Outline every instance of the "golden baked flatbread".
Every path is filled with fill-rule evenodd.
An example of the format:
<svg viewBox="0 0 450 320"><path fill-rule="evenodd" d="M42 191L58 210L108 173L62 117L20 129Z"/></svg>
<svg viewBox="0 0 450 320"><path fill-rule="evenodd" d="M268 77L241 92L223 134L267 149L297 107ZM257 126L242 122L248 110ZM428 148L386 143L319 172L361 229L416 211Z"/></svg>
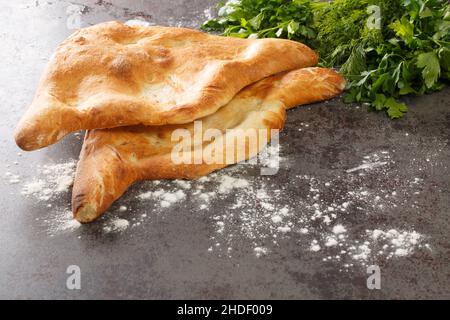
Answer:
<svg viewBox="0 0 450 320"><path fill-rule="evenodd" d="M194 179L231 164L236 163L254 156L263 148L270 138L271 130L283 128L285 118L285 109L334 97L342 92L345 82L341 76L332 70L320 68L305 68L284 73L269 77L247 87L240 92L227 104L216 112L199 120L204 134L209 129L218 129L216 138L206 141L193 139L189 142L189 148L181 151L183 159L190 159L194 162L196 151L204 155L215 155L218 160L231 159L231 162L207 163L204 158L198 163L175 163L173 159L173 152L179 140L173 141L173 133L178 129L184 129L190 134L194 134L195 123L179 125L151 126L135 126L93 130L87 131L77 168L72 197L72 208L75 218L84 224L97 218L137 180L150 179ZM246 136L240 136L248 129L264 133L257 137L257 143L250 143ZM231 136L246 141L235 144L235 139L227 139Z"/></svg>
<svg viewBox="0 0 450 320"><path fill-rule="evenodd" d="M32 104L17 126L15 136L18 146L26 150L41 148L56 142L71 132L82 129L108 128L138 124L155 125L188 123L213 113L231 100L236 93L246 86L268 76L284 71L317 65L318 57L309 47L297 42L279 39L257 39L253 40L216 36L185 28L130 26L117 22L108 22L79 30L59 45L42 77Z"/></svg>

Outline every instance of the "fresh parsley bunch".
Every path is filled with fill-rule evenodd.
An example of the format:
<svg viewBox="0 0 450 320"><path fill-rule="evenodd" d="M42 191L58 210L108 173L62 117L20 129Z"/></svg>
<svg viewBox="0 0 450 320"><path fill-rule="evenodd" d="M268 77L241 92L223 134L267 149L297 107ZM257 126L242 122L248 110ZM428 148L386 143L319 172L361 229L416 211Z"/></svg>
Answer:
<svg viewBox="0 0 450 320"><path fill-rule="evenodd" d="M314 11L327 4L316 1L306 0L231 0L227 2L219 4L218 18L212 19L204 23L201 28L206 31L217 31L222 33L227 36L241 37L264 38L272 37L292 39L298 41L308 44L317 36L316 32L313 28L314 15Z"/></svg>
<svg viewBox="0 0 450 320"><path fill-rule="evenodd" d="M351 45L346 50L350 51L347 58L347 53L343 54L345 61L342 65L341 71L348 81L348 90L345 96L345 102L367 102L376 110L386 110L390 118L400 118L407 110L407 106L397 100L402 96L408 94L423 94L442 89L445 80L449 80L450 48L449 29L450 31L449 6L447 1L431 0L426 1L416 0L398 1L402 6L395 11L396 16L391 18L385 17L381 29L369 29L365 27L360 37L351 40ZM330 61L334 58L332 53Z"/></svg>
<svg viewBox="0 0 450 320"><path fill-rule="evenodd" d="M202 28L211 31L218 31L230 36L247 37L281 37L303 42L319 52L322 66L338 67L348 82L347 91L344 98L345 102L366 102L375 110L385 110L391 118L399 118L407 111L406 105L398 100L401 96L408 94L422 94L440 90L450 78L450 8L448 0L337 0L327 3L310 0L233 0L221 4L218 18L205 22ZM369 27L367 23L371 13L366 10L370 5L375 5L380 9L381 17L379 28Z"/></svg>

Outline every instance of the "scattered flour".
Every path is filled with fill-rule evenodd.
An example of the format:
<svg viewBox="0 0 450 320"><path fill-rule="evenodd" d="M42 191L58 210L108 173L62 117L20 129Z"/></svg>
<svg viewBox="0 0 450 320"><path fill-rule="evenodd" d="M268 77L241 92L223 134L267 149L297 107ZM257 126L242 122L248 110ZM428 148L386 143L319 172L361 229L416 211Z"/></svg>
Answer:
<svg viewBox="0 0 450 320"><path fill-rule="evenodd" d="M279 168L280 164L280 162L284 161L284 159L280 157L280 145L278 144L270 144L263 148L263 149L258 156L258 160L262 167L269 168Z"/></svg>
<svg viewBox="0 0 450 320"><path fill-rule="evenodd" d="M31 197L39 201L47 201L54 198L59 195L67 192L73 183L76 165L76 161L73 160L63 163L40 166L37 169L37 178L23 184L21 192L24 196Z"/></svg>
<svg viewBox="0 0 450 320"><path fill-rule="evenodd" d="M234 247L241 246L244 240L251 246L256 257L264 257L287 241L295 241L300 249L320 256L323 261L338 263L345 268L408 256L422 248L430 250L426 237L411 228L405 229L384 226L363 232L355 229L347 216L367 216L381 214L385 211L408 206L417 211L411 198L420 194L424 180L421 176L411 177L400 176L393 170L390 152L382 151L364 157L363 164L347 171L343 170L333 178L323 181L317 177L304 175L290 177L291 181L283 185L274 184L272 178L259 175L249 176L244 169L249 166L238 165L193 181L178 180L170 181L151 181L143 183L145 189L136 197L145 209L151 204L150 215L144 214L127 220L116 216L106 217L103 227L104 232L121 232L130 227L136 227L155 213L164 213L166 208L175 204L181 207L198 208L198 214L208 215L214 223L214 232L210 238L211 242L208 251L232 257ZM57 195L67 192L73 180L75 161L40 167L36 179L24 184L21 192L26 196L31 196L41 201L51 200ZM52 215L45 222L51 235L78 228L80 224L72 219L70 211ZM304 189L304 196L299 198L289 193L293 185ZM6 173L7 179L22 179L12 173ZM118 212L130 211L126 206L120 205ZM222 206L216 210L217 202ZM53 210L61 210L57 205Z"/></svg>
<svg viewBox="0 0 450 320"><path fill-rule="evenodd" d="M319 250L321 249L320 245L319 245L317 240L313 240L311 243L310 247L310 251L315 252L321 251Z"/></svg>
<svg viewBox="0 0 450 320"><path fill-rule="evenodd" d="M218 190L219 193L224 194L229 193L232 189L239 188L244 188L249 186L249 182L246 180L240 178L236 178L226 175L220 177L220 184Z"/></svg>
<svg viewBox="0 0 450 320"><path fill-rule="evenodd" d="M19 181L22 195L35 200L39 203L44 202L46 208L52 209L47 211L47 215L37 218L36 221L41 222L44 226L48 235L53 236L65 232L74 231L82 225L72 217L72 212L68 209L71 205L68 203L61 204L61 195L68 195L69 190L73 182L76 165L76 160L69 160L68 162L37 166L36 176L28 181ZM18 179L18 175L8 174L8 176ZM46 203L48 201L52 201L52 203Z"/></svg>
<svg viewBox="0 0 450 320"><path fill-rule="evenodd" d="M191 189L191 183L190 181L182 180L175 180L174 183L175 183L180 187L187 190Z"/></svg>
<svg viewBox="0 0 450 320"><path fill-rule="evenodd" d="M333 226L332 232L335 234L341 234L346 232L347 231L345 227L340 224Z"/></svg>
<svg viewBox="0 0 450 320"><path fill-rule="evenodd" d="M124 231L128 228L130 224L128 220L119 218L115 218L110 221L109 220L103 228L103 231L107 233L114 232L120 232Z"/></svg>
<svg viewBox="0 0 450 320"><path fill-rule="evenodd" d="M339 243L338 242L336 238L332 236L328 236L326 239L325 246L329 247L334 246L335 246Z"/></svg>
<svg viewBox="0 0 450 320"><path fill-rule="evenodd" d="M141 200L155 199L160 200L160 203L161 207L166 208L170 206L175 203L185 199L186 195L184 191L182 190L178 190L173 192L167 191L163 189L159 189L153 192L151 191L139 194L137 197Z"/></svg>
<svg viewBox="0 0 450 320"><path fill-rule="evenodd" d="M282 221L282 217L279 215L273 215L271 218L274 223L281 223Z"/></svg>
<svg viewBox="0 0 450 320"><path fill-rule="evenodd" d="M51 212L50 216L43 219L36 218L36 220L41 222L45 226L47 234L51 237L55 236L62 233L67 232L75 231L77 229L81 227L81 223L74 219L71 210L67 210L59 211L59 210Z"/></svg>
<svg viewBox="0 0 450 320"><path fill-rule="evenodd" d="M288 226L284 226L282 227L278 227L277 230L282 233L287 233L291 231L291 228Z"/></svg>
<svg viewBox="0 0 450 320"><path fill-rule="evenodd" d="M264 247L255 247L254 250L255 254L257 257L261 257L262 255L266 255L268 253L268 249Z"/></svg>
<svg viewBox="0 0 450 320"><path fill-rule="evenodd" d="M219 245L211 246L211 251L215 251L219 254L231 255L223 249L235 246L235 239L245 238L255 247L255 253L258 257L262 256L260 247L273 251L268 247L281 245L283 238L298 238L299 246L311 252L326 256L323 261L339 262L348 269L356 264L363 265L376 261L410 255L417 249L430 247L425 243L426 237L413 230L407 231L399 229L392 229L389 234L381 230L375 230L373 234L378 235L378 241L371 235L357 232L349 225L344 224L348 215L366 215L380 213L387 209L394 209L403 203L408 203L414 186L420 187L421 181L414 178L395 178L397 182L393 184L394 190L386 188L386 181L393 178L388 175L396 172L392 170L390 151L381 151L376 154L370 154L364 158L363 163L382 163L382 165L366 166L353 171L364 170L364 174L348 175L344 172L328 182L312 176L297 176L298 181L291 184L309 185L305 197L298 199L289 196L289 186L271 185L270 178L256 177L246 177L245 182L241 181L235 185L241 185L243 189L228 193L233 195L229 204L213 217L221 220L220 227L216 227L216 235L210 239ZM208 189L215 188L215 196L208 196L208 207L213 200L223 195L217 190L232 189L223 187L222 183L233 186L241 178L219 175L208 178ZM197 185L193 185L193 189L202 189ZM204 198L201 192L197 199ZM377 189L378 183L382 188Z"/></svg>

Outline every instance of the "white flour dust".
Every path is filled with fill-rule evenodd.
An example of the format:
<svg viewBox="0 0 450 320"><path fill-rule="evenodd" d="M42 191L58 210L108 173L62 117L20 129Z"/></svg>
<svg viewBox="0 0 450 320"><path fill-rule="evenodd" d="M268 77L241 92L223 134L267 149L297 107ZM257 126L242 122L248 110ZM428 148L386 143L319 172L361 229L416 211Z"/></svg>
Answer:
<svg viewBox="0 0 450 320"><path fill-rule="evenodd" d="M69 192L73 182L76 165L76 161L71 159L66 162L42 165L37 166L34 178L20 177L18 175L8 172L4 175L14 180L14 184L18 184L21 193L24 197L37 202L40 205L45 206L47 214L41 217L36 218L37 222L44 226L48 235L53 236L65 232L73 231L79 228L81 224L72 218L72 214L70 210L70 203L61 203L61 198L68 198Z"/></svg>
<svg viewBox="0 0 450 320"><path fill-rule="evenodd" d="M146 200L151 199L160 201L160 206L164 208L168 207L175 203L185 199L186 198L186 194L182 190L178 190L173 192L166 191L163 189L159 189L153 192L151 191L143 193L137 196L138 199L142 200Z"/></svg>
<svg viewBox="0 0 450 320"><path fill-rule="evenodd" d="M41 223L44 227L46 229L46 233L51 237L53 237L59 234L66 232L73 232L81 227L81 223L74 219L73 218L71 210L58 208L50 211L48 216L41 218L36 218L36 221Z"/></svg>
<svg viewBox="0 0 450 320"><path fill-rule="evenodd" d="M20 183L21 194L27 198L35 200L46 207L48 214L43 217L36 218L36 221L41 223L44 227L48 235L52 237L62 233L78 230L82 226L78 221L74 220L70 208L70 202L60 202L63 196L68 200L69 193L74 179L76 164L76 160L70 160L66 162L37 166L37 172L35 177L24 181L17 175L7 172L5 175L15 184ZM121 232L127 229L129 225L128 220L119 218L113 215L107 215L104 224L103 230L105 233L116 232ZM180 192L173 195L166 194L161 203L162 206L168 206L180 197ZM122 214L128 210L127 206L121 205L117 211Z"/></svg>
<svg viewBox="0 0 450 320"><path fill-rule="evenodd" d="M374 216L401 206L409 205L414 209L415 202L411 200L421 192L423 179L416 177L401 177L394 169L391 152L384 150L362 157L362 163L344 171L332 179L324 181L317 177L305 175L294 176L286 185L274 185L270 177L248 176L242 173L243 165L228 169L228 173L215 173L195 181L157 182L158 191L145 191L136 197L142 200L159 200L165 196L181 192L187 196L176 198L177 205L181 207L188 201L190 205L195 204L200 212L209 212L216 232L210 237L211 243L208 252L231 257L236 247L244 238L253 248L254 254L258 257L266 256L287 241L295 241L301 249L313 253L320 254L324 261L339 262L343 267L348 268L356 264L365 265L376 261L411 255L418 249L424 248L430 250L426 237L411 228L384 228L354 232L351 224L345 223L349 216ZM296 185L305 188L305 196L301 198L291 196L290 192ZM391 188L387 188L387 180L395 181ZM152 209L164 213L163 205ZM335 190L345 190L338 194Z"/></svg>
<svg viewBox="0 0 450 320"><path fill-rule="evenodd" d="M129 223L130 224L128 220L119 218L116 218L112 219L105 224L103 228L103 231L107 233L114 232L121 232L125 230L129 227Z"/></svg>
<svg viewBox="0 0 450 320"><path fill-rule="evenodd" d="M22 182L21 188L21 192L24 196L31 197L39 201L47 201L53 199L59 195L67 192L73 183L74 175L76 164L75 160L70 160L70 161L63 163L40 166L37 169L37 177L29 181Z"/></svg>
<svg viewBox="0 0 450 320"><path fill-rule="evenodd" d="M211 222L212 232L207 251L220 256L232 257L235 251L243 245L249 246L256 257L263 258L287 244L293 244L306 253L319 256L323 261L340 264L340 268L349 268L355 265L366 265L384 260L409 256L419 249L431 250L427 236L415 231L414 227L381 225L376 228L361 231L352 221L363 221L382 214L386 211L409 207L413 212L417 212L417 202L414 198L420 195L425 180L419 175L404 177L399 174L392 159L392 151L381 150L361 157L361 163L342 170L332 178L325 179L310 175L298 175L289 177L288 182L280 185L271 176L249 175L246 170L250 165L238 165L193 181L178 180L170 181L149 181L142 184L141 189L132 202L122 202L105 214L101 230L105 233L122 233L151 222L155 214L163 216L168 212L181 211L188 206L192 213L201 216L207 215ZM72 219L68 203L61 207L51 207L56 196L66 195L73 180L75 161L39 167L37 177L26 183L14 173L8 173L7 177L15 184L19 181L23 195L47 206L50 213L45 219L36 219L43 223L51 236L79 229L81 225ZM414 158L414 164L420 166L419 174L427 165L432 165L433 161L419 161ZM142 213L134 217L135 208Z"/></svg>

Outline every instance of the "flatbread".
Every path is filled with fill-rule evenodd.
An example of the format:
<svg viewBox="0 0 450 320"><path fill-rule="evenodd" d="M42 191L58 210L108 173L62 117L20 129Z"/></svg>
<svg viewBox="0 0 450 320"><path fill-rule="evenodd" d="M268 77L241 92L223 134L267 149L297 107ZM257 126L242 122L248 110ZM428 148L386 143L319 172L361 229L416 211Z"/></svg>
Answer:
<svg viewBox="0 0 450 320"><path fill-rule="evenodd" d="M181 152L183 158L195 160L195 152L200 150L204 154L218 155L218 159L231 159L231 163L208 163L203 159L198 163L174 163L172 152L179 141L172 141L172 134L178 129L185 129L192 135L195 128L195 123L181 125L120 127L111 129L89 130L86 135L77 168L72 197L72 210L76 219L84 223L92 221L99 216L137 180L152 179L194 179L226 166L255 156L268 142L273 129L280 129L284 126L285 116L285 109L334 97L342 92L345 82L341 76L332 70L320 68L305 68L269 77L245 88L226 105L213 114L201 119L204 134L207 129L218 129L220 134L214 141L200 141L192 139L189 144L189 149ZM263 132L263 136L258 136L257 143L249 143L250 139L245 139L244 143L237 143L228 137L236 137L241 142L246 136L242 137L242 132L251 129ZM233 151L230 144L235 146ZM227 150L233 154L227 154Z"/></svg>
<svg viewBox="0 0 450 320"><path fill-rule="evenodd" d="M130 26L117 22L108 22L79 30L59 45L40 81L34 100L16 128L15 138L18 146L25 150L32 150L44 147L56 142L71 132L83 129L108 128L138 124L151 125L178 124L187 123L213 113L230 101L236 93L246 86L268 76L284 71L317 65L318 57L309 47L297 42L279 39L257 39L253 40L211 35L191 29L154 26Z"/></svg>

